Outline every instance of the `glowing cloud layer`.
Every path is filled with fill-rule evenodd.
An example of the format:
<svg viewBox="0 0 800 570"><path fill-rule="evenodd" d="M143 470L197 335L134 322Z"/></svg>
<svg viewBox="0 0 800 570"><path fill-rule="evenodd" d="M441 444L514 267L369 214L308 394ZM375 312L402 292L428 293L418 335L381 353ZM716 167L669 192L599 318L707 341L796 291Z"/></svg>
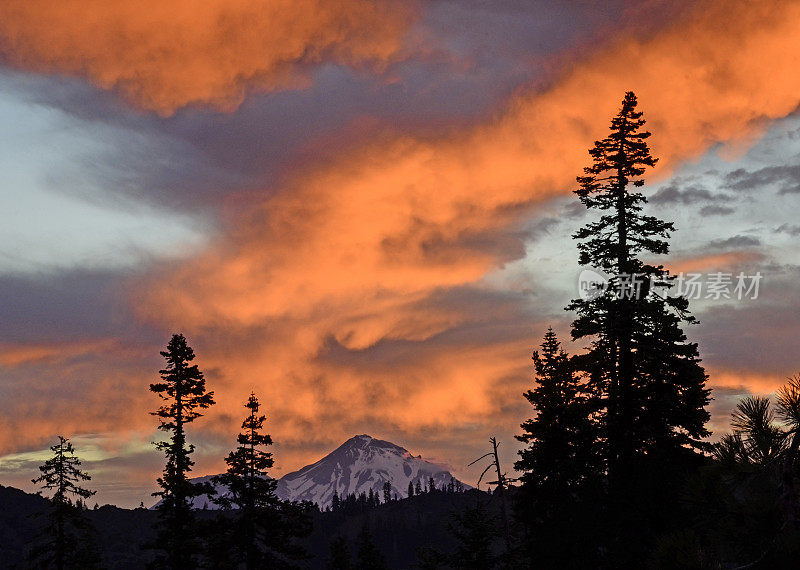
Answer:
<svg viewBox="0 0 800 570"><path fill-rule="evenodd" d="M520 223L544 199L569 191L587 161L586 148L603 133L625 90L635 90L654 134L652 142L662 175L720 142L735 146L756 137L767 121L788 115L800 103L800 76L796 72L800 50L800 7L794 3L717 2L692 12L647 40L621 40L565 72L549 90L517 96L490 122L433 139L391 138L341 153L337 160L300 174L274 195L249 205L249 213L228 219L229 233L200 258L155 280L141 305L146 317L167 326L204 332L211 359L230 387L261 386L287 417L302 418L303 426L326 423L326 410L346 410L347 418L378 417L404 430L479 420L503 406L504 397L488 398L495 389L517 398L519 373L527 363L524 338L482 349L479 342L448 343L446 335L476 318L473 309L425 302L443 291L479 283L486 274L523 253ZM370 354L378 360L383 346L396 343L404 357L382 371L345 364L356 354Z"/></svg>
<svg viewBox="0 0 800 570"><path fill-rule="evenodd" d="M0 59L15 67L40 72L83 76L103 89L115 89L135 105L167 114L192 103L228 109L235 108L249 91L272 90L300 86L307 81L302 68L328 62L357 66L383 65L397 55L405 31L414 18L415 3L392 0L273 0L265 3L254 0L219 0L196 2L191 0L155 1L66 0L54 3L43 0L4 0L0 22Z"/></svg>

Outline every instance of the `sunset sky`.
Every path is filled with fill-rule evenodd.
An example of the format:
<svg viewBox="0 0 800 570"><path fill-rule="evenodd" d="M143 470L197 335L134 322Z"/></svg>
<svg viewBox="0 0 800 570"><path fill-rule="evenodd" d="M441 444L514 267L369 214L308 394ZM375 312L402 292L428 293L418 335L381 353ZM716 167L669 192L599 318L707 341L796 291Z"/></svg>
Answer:
<svg viewBox="0 0 800 570"><path fill-rule="evenodd" d="M465 465L484 452L490 434L500 438L509 472L519 424L532 412L520 394L532 384L531 352L551 324L575 353L584 345L567 341L571 315L562 309L577 293L578 260L571 234L589 219L572 192L593 141L604 136L626 90L637 92L659 164L647 179L648 213L676 222L671 254L661 261L676 271L763 274L758 299L702 300L691 305L700 322L686 331L699 346L713 389L712 430L724 431L731 407L743 393L770 393L800 364L800 2L501 0L136 0L0 0L0 454L0 483L27 488L56 433L73 438L102 504L149 505L163 458L153 448L157 398L147 391L163 361L159 355L173 331L185 333L219 403L192 426L198 474L218 473L238 431L247 395L254 389L266 407L279 476L317 459L354 434L367 433L444 463L469 484L481 473Z"/></svg>

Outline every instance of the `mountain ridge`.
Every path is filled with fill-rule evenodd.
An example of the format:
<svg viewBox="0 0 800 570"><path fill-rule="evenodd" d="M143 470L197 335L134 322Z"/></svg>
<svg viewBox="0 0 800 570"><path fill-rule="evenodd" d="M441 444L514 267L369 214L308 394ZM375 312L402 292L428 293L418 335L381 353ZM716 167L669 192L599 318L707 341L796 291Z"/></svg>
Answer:
<svg viewBox="0 0 800 570"><path fill-rule="evenodd" d="M370 490L382 498L384 484L388 481L391 487L392 497L403 498L408 497L408 483L426 488L432 478L436 488L440 489L451 483L466 489L471 487L456 479L445 466L423 459L421 455L415 456L403 447L392 442L375 438L367 434L360 434L350 438L319 460L279 478L276 493L281 500L310 501L324 509L332 505L334 493L343 498L350 494L369 494ZM213 503L204 495L195 498L193 504L194 508L214 508ZM197 482L211 481L212 475L191 479ZM226 489L217 487L217 493L224 493Z"/></svg>

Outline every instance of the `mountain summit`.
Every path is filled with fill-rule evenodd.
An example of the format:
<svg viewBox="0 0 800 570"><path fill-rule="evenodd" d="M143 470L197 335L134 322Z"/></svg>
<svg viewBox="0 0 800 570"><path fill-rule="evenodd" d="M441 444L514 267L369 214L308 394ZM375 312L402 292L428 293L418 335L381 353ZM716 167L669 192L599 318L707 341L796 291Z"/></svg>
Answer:
<svg viewBox="0 0 800 570"><path fill-rule="evenodd" d="M414 456L404 448L388 441L380 440L365 434L352 437L335 450L318 461L299 470L285 475L278 481L277 494L282 499L311 501L323 508L330 506L335 489L341 498L351 493L356 495L371 490L382 498L384 481L390 482L393 495L403 498L407 496L409 482L415 485L419 481L422 487L426 486L432 477L437 489L451 482L452 474L443 467Z"/></svg>
<svg viewBox="0 0 800 570"><path fill-rule="evenodd" d="M444 467L425 460L420 456L414 456L398 445L363 434L350 438L335 450L318 461L279 478L275 494L282 500L311 501L323 509L331 505L334 489L343 498L352 493L358 496L361 492L368 494L371 488L383 501L383 486L386 481L391 483L392 494L400 498L407 498L409 481L416 486L418 481L424 489L432 477L437 490L453 481L458 482ZM193 508L216 508L205 494L193 498ZM194 482L210 482L213 476L209 475L191 479ZM223 487L215 486L218 495L228 491ZM464 489L472 488L462 483Z"/></svg>

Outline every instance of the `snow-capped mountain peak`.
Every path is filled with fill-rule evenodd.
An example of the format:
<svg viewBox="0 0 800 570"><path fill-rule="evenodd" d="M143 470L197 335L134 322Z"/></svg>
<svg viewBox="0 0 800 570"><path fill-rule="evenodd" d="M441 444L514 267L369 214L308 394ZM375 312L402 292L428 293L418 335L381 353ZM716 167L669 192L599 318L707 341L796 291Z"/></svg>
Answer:
<svg viewBox="0 0 800 570"><path fill-rule="evenodd" d="M362 434L352 437L322 459L299 470L285 475L278 480L276 493L282 500L311 501L323 508L330 507L335 490L342 499L350 494L368 494L370 489L383 500L383 487L387 480L391 486L391 494L401 498L407 497L409 481L415 486L427 487L432 477L436 488L440 489L455 479L443 466L422 459L421 455L414 456L406 449L393 443ZM194 508L217 508L204 496L194 497ZM210 481L211 476L195 478L193 481ZM218 487L216 492L221 495L226 490Z"/></svg>
<svg viewBox="0 0 800 570"><path fill-rule="evenodd" d="M351 493L356 495L371 490L382 498L384 482L389 481L393 495L403 498L407 496L409 481L416 486L417 480L424 488L432 477L436 487L440 488L451 481L452 474L443 467L412 455L404 447L363 434L352 437L322 459L295 472L286 474L278 482L277 493L282 499L297 500L309 500L323 507L330 505L335 490L341 498Z"/></svg>

